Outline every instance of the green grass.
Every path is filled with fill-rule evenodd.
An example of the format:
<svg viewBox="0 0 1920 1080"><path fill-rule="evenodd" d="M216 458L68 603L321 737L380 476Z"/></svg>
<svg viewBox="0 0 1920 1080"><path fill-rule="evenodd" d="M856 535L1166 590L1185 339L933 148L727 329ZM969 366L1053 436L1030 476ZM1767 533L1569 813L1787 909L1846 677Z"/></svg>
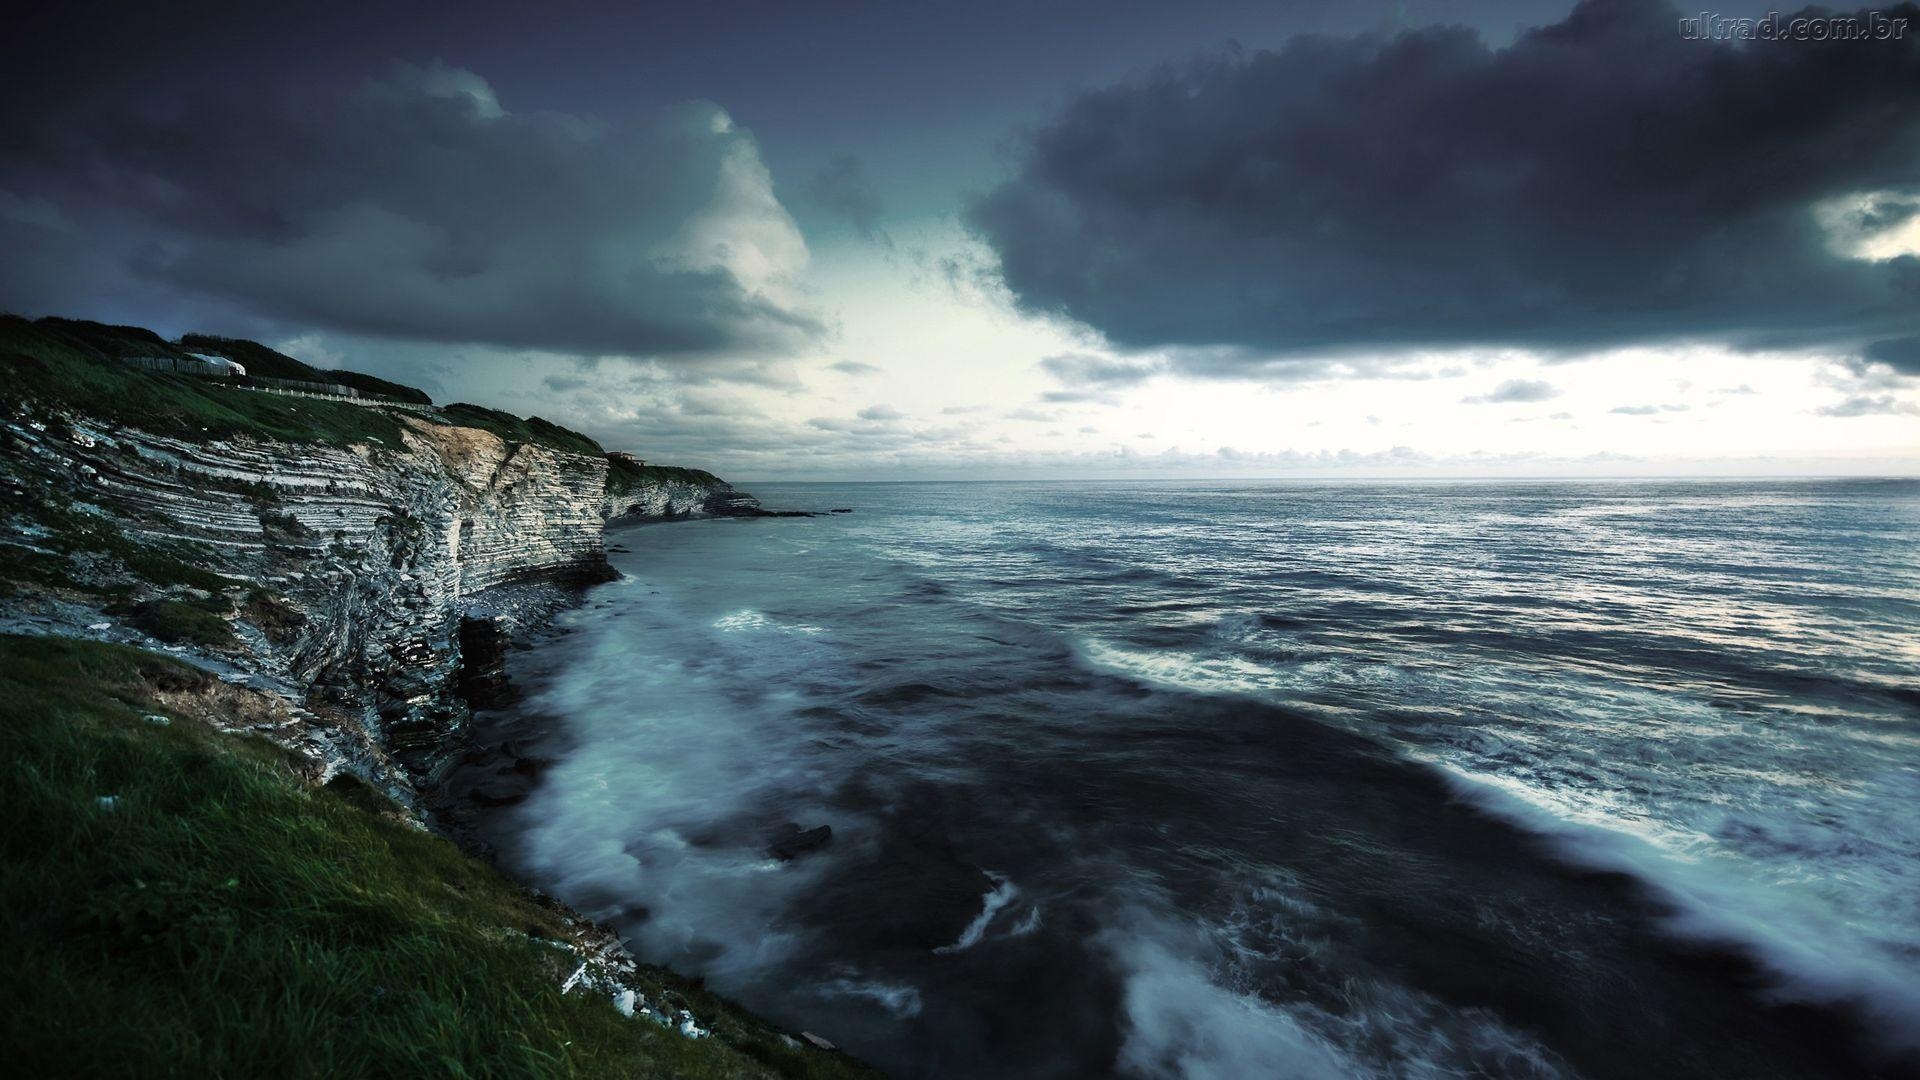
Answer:
<svg viewBox="0 0 1920 1080"><path fill-rule="evenodd" d="M204 441L246 435L288 441L345 445L367 441L400 447L400 423L384 410L319 399L281 396L230 387L214 379L140 370L122 363L67 336L46 331L42 323L0 315L0 406L10 412L24 401L83 413L95 419L189 440Z"/></svg>
<svg viewBox="0 0 1920 1080"><path fill-rule="evenodd" d="M295 640L308 621L304 614L286 602L285 598L265 589L256 587L250 590L241 608L241 613L264 633L268 640L277 645L285 645Z"/></svg>
<svg viewBox="0 0 1920 1080"><path fill-rule="evenodd" d="M332 382L329 374L287 355L252 341L204 334L187 334L180 339L178 347L184 351L217 355L244 365L249 376L317 382Z"/></svg>
<svg viewBox="0 0 1920 1080"><path fill-rule="evenodd" d="M322 371L252 341L191 334L171 345L149 330L80 321L0 315L0 407L10 412L25 401L84 413L101 420L184 439L203 441L247 435L284 441L346 445L365 441L400 447L400 421L384 410L322 399L253 392L223 380L137 369L115 358L133 356L185 357L189 351L215 353L247 366L248 376L335 383L404 402L432 404L422 391L370 375L342 370ZM456 403L443 410L447 422L488 430L511 442L529 443L599 457L603 449L590 437L538 417L525 418L470 403Z"/></svg>
<svg viewBox="0 0 1920 1080"><path fill-rule="evenodd" d="M418 389L367 374L343 369L320 369L253 341L202 334L188 334L181 338L178 347L185 351L219 355L243 365L249 377L282 379L335 384L356 389L363 393L418 404L432 404L431 397Z"/></svg>
<svg viewBox="0 0 1920 1080"><path fill-rule="evenodd" d="M609 458L608 486L610 490L620 490L625 486L647 482L659 483L676 481L701 486L723 486L724 482L712 473L697 469L649 464L637 467L618 458Z"/></svg>
<svg viewBox="0 0 1920 1080"><path fill-rule="evenodd" d="M262 742L214 731L157 699L209 701L212 679L168 659L119 646L0 635L0 905L4 905L0 1013L9 1071L25 1076L321 1077L326 1076L868 1076L851 1059L788 1048L771 1030L693 986L657 973L641 988L651 999L678 998L717 1034L689 1041L646 1020L621 1017L602 997L556 989L574 961L544 941L564 934L559 915L447 842L380 813L384 798L349 781L319 789L300 781L287 753ZM166 727L142 719L155 710L174 715Z"/></svg>
<svg viewBox="0 0 1920 1080"><path fill-rule="evenodd" d="M505 412L462 402L445 406L442 411L448 420L461 426L478 428L492 432L510 442L532 443L563 451L600 457L604 451L598 443L587 436L537 417L522 419Z"/></svg>
<svg viewBox="0 0 1920 1080"><path fill-rule="evenodd" d="M35 329L68 347L111 357L144 357L163 356L185 358L185 351L167 342L156 333L146 328L103 324L91 321L46 317L33 324Z"/></svg>
<svg viewBox="0 0 1920 1080"><path fill-rule="evenodd" d="M342 369L331 369L323 373L330 381L359 390L363 393L423 405L432 405L432 399L428 394L415 388L359 372Z"/></svg>
<svg viewBox="0 0 1920 1080"><path fill-rule="evenodd" d="M172 599L157 599L141 602L124 611L108 610L125 616L129 624L160 641L171 644L190 644L206 647L218 647L233 643L232 629L223 616L233 606L223 597L215 597L211 602L200 602Z"/></svg>

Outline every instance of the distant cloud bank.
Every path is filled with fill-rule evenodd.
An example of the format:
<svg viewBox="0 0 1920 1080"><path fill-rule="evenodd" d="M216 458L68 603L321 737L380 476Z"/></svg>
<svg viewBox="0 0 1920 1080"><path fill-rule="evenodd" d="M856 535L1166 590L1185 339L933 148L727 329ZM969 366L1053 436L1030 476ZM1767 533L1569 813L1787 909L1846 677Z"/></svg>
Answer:
<svg viewBox="0 0 1920 1080"><path fill-rule="evenodd" d="M1920 240L1920 147L1920 52L1912 41L1803 43L1761 49L1683 41L1675 32L1677 9L1653 0L1588 0L1562 20L1495 50L1466 28L1431 28L1349 39L1300 37L1276 51L1191 62L1079 98L1026 141L1012 176L969 208L971 227L997 252L1006 284L1027 311L1064 314L1096 328L1121 349L1224 347L1223 362L1269 362L1276 353L1472 344L1568 351L1660 340L1715 339L1753 347L1843 345L1916 371L1920 343Z"/></svg>
<svg viewBox="0 0 1920 1080"><path fill-rule="evenodd" d="M118 292L183 310L228 308L263 320L399 339L664 357L796 350L825 333L797 286L810 258L806 243L774 193L755 141L716 106L695 103L669 111L647 125L613 126L565 114L509 112L479 74L438 65L404 67L353 92L317 98L201 96L177 108L49 117L0 162L0 305L35 312L79 312Z"/></svg>

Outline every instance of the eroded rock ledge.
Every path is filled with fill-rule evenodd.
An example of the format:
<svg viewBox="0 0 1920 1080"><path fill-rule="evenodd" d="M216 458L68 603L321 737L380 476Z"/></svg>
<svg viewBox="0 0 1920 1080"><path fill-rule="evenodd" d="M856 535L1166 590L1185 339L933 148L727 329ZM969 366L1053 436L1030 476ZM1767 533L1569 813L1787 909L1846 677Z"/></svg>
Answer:
<svg viewBox="0 0 1920 1080"><path fill-rule="evenodd" d="M4 620L7 629L67 633L151 646L154 638L236 680L277 691L296 705L281 735L412 804L414 787L457 750L472 704L497 704L511 691L504 679L505 642L567 604L580 587L609 577L603 534L607 519L642 520L759 513L757 501L706 472L657 466L610 466L607 457L505 439L491 431L395 410L399 445L296 443L241 437L197 443L69 412L21 406L0 430L0 498L7 515L6 552L41 571L13 574Z"/></svg>

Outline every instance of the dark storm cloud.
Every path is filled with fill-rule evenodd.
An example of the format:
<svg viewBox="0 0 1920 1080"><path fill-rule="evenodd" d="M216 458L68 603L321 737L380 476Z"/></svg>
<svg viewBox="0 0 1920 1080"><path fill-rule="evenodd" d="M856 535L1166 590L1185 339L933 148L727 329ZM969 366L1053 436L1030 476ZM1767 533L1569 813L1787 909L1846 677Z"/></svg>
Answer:
<svg viewBox="0 0 1920 1080"><path fill-rule="evenodd" d="M1864 358L1872 362L1885 364L1901 375L1920 377L1920 337L1884 340L1872 343L1864 351Z"/></svg>
<svg viewBox="0 0 1920 1080"><path fill-rule="evenodd" d="M175 108L48 115L0 161L0 241L9 253L0 276L0 306L68 313L95 311L106 296L167 312L213 302L260 319L382 337L527 347L588 354L680 355L793 349L822 334L820 322L788 297L807 248L774 196L755 143L712 105L687 105L645 125L607 125L560 114L506 112L479 75L435 64L329 96L265 98L205 94Z"/></svg>
<svg viewBox="0 0 1920 1080"><path fill-rule="evenodd" d="M1302 351L1483 344L1578 350L1643 340L1698 338L1777 344L1857 343L1920 333L1920 259L1866 261L1837 254L1835 230L1882 230L1911 210L1920 186L1920 7L1883 8L1916 28L1902 41L1733 45L1681 38L1677 10L1652 0L1596 0L1498 50L1463 28L1421 29L1389 37L1295 39L1280 50L1193 63L1081 97L1026 140L1012 177L970 207L971 226L998 254L1006 284L1028 311L1062 313L1095 327L1121 348L1216 347L1215 363L1235 367ZM1814 210L1863 193L1881 193L1851 213Z"/></svg>

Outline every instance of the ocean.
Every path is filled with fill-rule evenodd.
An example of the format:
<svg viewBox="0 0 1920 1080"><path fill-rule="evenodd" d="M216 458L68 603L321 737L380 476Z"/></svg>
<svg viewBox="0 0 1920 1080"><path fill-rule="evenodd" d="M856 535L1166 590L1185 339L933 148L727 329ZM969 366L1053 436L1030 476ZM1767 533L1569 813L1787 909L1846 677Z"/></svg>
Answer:
<svg viewBox="0 0 1920 1080"><path fill-rule="evenodd" d="M755 484L767 506L853 512L793 520L715 520L614 531L619 581L600 587L511 666L522 702L479 721L548 762L531 797L482 821L504 864L629 936L635 951L904 1077L1908 1076L1920 1052L1920 481L1370 482ZM786 861L768 854L780 837L825 824L832 840Z"/></svg>

